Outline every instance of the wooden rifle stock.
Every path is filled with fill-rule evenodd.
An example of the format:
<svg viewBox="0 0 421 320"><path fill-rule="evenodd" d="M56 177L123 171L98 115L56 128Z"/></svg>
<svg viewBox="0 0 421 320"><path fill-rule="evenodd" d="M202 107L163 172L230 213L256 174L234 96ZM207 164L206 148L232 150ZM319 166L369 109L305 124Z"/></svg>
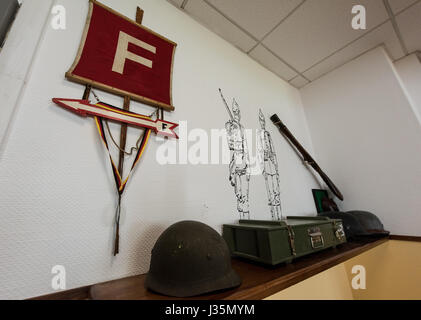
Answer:
<svg viewBox="0 0 421 320"><path fill-rule="evenodd" d="M303 158L303 161L309 165L319 174L322 179L327 185L332 192L341 200L343 200L343 196L339 190L329 178L322 170L316 162L311 156L297 140L294 136L276 114L270 117L271 121L276 125L284 137L286 137L295 147L301 154Z"/></svg>

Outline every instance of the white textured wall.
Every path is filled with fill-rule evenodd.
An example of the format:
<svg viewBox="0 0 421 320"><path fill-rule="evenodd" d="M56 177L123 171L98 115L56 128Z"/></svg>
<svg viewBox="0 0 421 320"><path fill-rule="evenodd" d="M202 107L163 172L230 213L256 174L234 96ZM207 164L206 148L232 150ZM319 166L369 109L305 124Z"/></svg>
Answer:
<svg viewBox="0 0 421 320"><path fill-rule="evenodd" d="M358 209L371 211L379 216L388 230L395 234L421 235L421 128L402 82L383 48L377 48L301 89L303 103L308 121L314 148L320 160L325 164L331 177L343 193L345 200L341 205L344 210Z"/></svg>
<svg viewBox="0 0 421 320"><path fill-rule="evenodd" d="M7 38L5 46L1 49L0 60L0 81L1 85L0 92L0 98L2 102L2 106L0 109L0 154L3 149L12 125L15 118L14 115L19 105L22 94L25 90L27 81L30 76L33 62L36 57L40 43L43 38L49 12L53 0L31 0L31 3L21 7Z"/></svg>
<svg viewBox="0 0 421 320"><path fill-rule="evenodd" d="M421 65L420 58L414 53L394 63L395 68L400 78L408 96L412 106L415 114L420 122L421 124Z"/></svg>
<svg viewBox="0 0 421 320"><path fill-rule="evenodd" d="M83 86L65 81L64 75L75 57L85 21L88 5L88 0L56 0L54 4L63 4L67 10L67 31L56 31L47 25L25 81L25 86L16 103L12 124L2 145L0 168L0 298L26 298L51 292L51 267L58 264L65 265L67 273L67 289L144 272L148 270L151 249L159 234L169 225L179 220L190 219L200 220L220 230L221 224L234 221L237 217L234 193L227 180L228 165L175 165L159 166L154 157L159 143L152 138L144 156L126 190L121 225L121 253L116 257L112 256L115 187L106 153L98 136L92 119L81 118L53 105L51 97L82 98ZM262 107L267 115L277 112L304 145L312 152L311 144L299 92L163 0L108 0L103 2L130 17L134 17L137 4L145 10L144 24L178 43L175 57L173 91L176 112L165 117L170 121L187 120L189 128L223 128L228 117L217 92L220 86L229 98L236 96L242 108L244 125L254 128L258 126L257 107ZM316 187L314 179L299 161L291 149L268 120L268 125L275 140L280 166L283 208L286 214L313 214L315 210L310 189ZM268 219L270 214L266 206L266 194L262 177L253 177L251 181L252 216L256 218ZM47 16L49 6L31 9L33 20ZM122 105L122 98L101 93L102 100L118 106ZM133 102L130 110L148 113L153 109ZM132 129L129 133L129 144L134 144L137 131ZM8 79L1 78L0 91L3 95ZM0 109L0 116L10 118L10 113ZM22 10L34 2L25 0ZM24 41L27 34L15 34ZM14 41L12 36L6 46Z"/></svg>

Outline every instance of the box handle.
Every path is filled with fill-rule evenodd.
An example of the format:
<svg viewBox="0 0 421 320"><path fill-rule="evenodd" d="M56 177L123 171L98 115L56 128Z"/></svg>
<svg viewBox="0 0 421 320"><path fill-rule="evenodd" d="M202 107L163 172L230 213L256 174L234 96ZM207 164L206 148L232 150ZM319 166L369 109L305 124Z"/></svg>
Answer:
<svg viewBox="0 0 421 320"><path fill-rule="evenodd" d="M323 248L324 246L324 241L322 233L321 233L319 228L313 228L308 230L308 233L310 237L311 243L313 249Z"/></svg>

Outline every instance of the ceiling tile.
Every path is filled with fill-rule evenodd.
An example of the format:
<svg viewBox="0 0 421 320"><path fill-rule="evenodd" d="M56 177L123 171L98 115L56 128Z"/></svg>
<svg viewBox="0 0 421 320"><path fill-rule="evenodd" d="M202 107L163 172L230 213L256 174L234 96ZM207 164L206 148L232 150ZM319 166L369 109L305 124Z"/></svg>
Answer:
<svg viewBox="0 0 421 320"><path fill-rule="evenodd" d="M353 59L365 52L382 44L385 44L387 52L390 54L392 59L396 60L404 56L400 43L395 33L391 22L389 21L362 37L325 60L304 73L305 76L312 81Z"/></svg>
<svg viewBox="0 0 421 320"><path fill-rule="evenodd" d="M348 43L364 34L370 29L389 19L382 0L361 0L357 1L351 0L308 0L299 8L267 37L263 42L265 45L299 71L303 71L334 52ZM353 16L351 11L354 4L359 4L364 5L367 11L367 30L352 30L351 23Z"/></svg>
<svg viewBox="0 0 421 320"><path fill-rule="evenodd" d="M291 80L289 83L293 86L299 89L303 87L309 83L309 81L303 77L299 75L298 76Z"/></svg>
<svg viewBox="0 0 421 320"><path fill-rule="evenodd" d="M169 2L176 6L180 8L184 0L168 0Z"/></svg>
<svg viewBox="0 0 421 320"><path fill-rule="evenodd" d="M283 79L287 81L295 77L298 74L269 51L261 45L259 45L251 51L249 55L261 64L271 71L276 74Z"/></svg>
<svg viewBox="0 0 421 320"><path fill-rule="evenodd" d="M218 10L222 12L233 21L246 30L252 35L258 39L260 39L269 32L283 19L300 4L304 0L228 0L205 0L215 6Z"/></svg>
<svg viewBox="0 0 421 320"><path fill-rule="evenodd" d="M207 4L202 0L189 0L185 8L185 11L205 26L219 35L226 40L245 52L248 52L257 42L253 39Z"/></svg>
<svg viewBox="0 0 421 320"><path fill-rule="evenodd" d="M403 10L419 0L388 0L391 8L393 12L395 14Z"/></svg>
<svg viewBox="0 0 421 320"><path fill-rule="evenodd" d="M409 52L412 52L417 50L421 50L421 1L419 3L406 10L397 16L396 17L396 21L400 30L405 44Z"/></svg>

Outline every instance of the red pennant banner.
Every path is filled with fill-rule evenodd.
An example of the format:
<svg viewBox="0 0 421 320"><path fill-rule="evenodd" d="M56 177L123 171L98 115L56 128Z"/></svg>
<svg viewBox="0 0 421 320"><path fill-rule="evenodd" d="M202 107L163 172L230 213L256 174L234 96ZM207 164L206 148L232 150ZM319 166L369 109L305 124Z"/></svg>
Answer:
<svg viewBox="0 0 421 320"><path fill-rule="evenodd" d="M122 96L128 96L137 101L164 108L169 111L175 110L172 104L171 89L173 59L176 43L126 17L106 6L94 0L90 0L89 12L86 25L77 56L66 77L70 80L89 85Z"/></svg>

